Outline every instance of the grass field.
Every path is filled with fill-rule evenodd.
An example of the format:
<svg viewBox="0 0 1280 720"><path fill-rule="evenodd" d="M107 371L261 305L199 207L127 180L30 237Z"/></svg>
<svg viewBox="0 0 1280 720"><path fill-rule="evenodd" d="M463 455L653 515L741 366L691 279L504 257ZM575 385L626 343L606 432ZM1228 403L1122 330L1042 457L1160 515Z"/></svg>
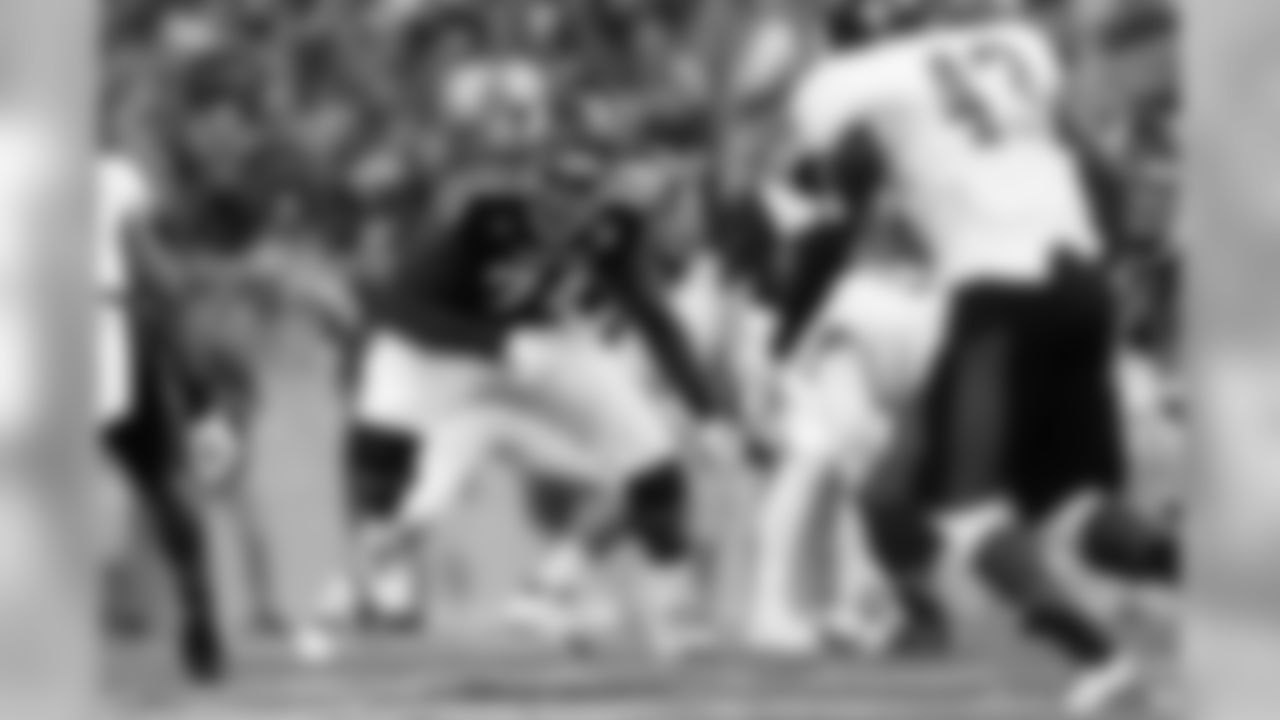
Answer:
<svg viewBox="0 0 1280 720"><path fill-rule="evenodd" d="M843 658L785 661L726 655L692 659L682 664L660 664L621 650L576 656L547 649L430 647L422 640L370 645L338 665L321 670L301 668L275 647L253 647L242 659L236 682L219 691L183 691L157 653L134 650L120 656L114 666L115 720L452 720L456 718L503 720L1053 720L1064 717L1055 704L1065 676L1055 663L1019 644L980 648L949 659L887 662ZM1105 720L1145 720L1154 716L1135 704Z"/></svg>
<svg viewBox="0 0 1280 720"><path fill-rule="evenodd" d="M446 720L463 717L502 720L1034 720L1061 718L1055 704L1065 679L1061 667L1004 633L979 633L980 645L938 662L876 663L845 658L789 663L730 656L700 659L678 666L659 666L626 652L576 657L539 650L439 644L422 639L372 643L339 665L319 672L297 666L278 646L254 640L237 653L236 680L218 692L189 691L179 683L165 647L122 649L110 663L116 720ZM264 406L256 429L249 491L265 530L278 607L287 612L303 610L341 550L340 421L342 409L331 361L316 360L318 339L303 332L276 341L293 348L285 361L268 368ZM452 601L470 608L505 592L530 556L530 537L519 530L512 493L499 486L490 498L478 498L456 533L470 589ZM243 572L231 551L219 551L219 581L230 622L244 621ZM1165 449L1141 453L1140 474L1155 481L1154 495L1165 495L1176 464ZM1136 710L1115 716L1114 720L1147 720ZM1168 447L1140 437L1138 445Z"/></svg>

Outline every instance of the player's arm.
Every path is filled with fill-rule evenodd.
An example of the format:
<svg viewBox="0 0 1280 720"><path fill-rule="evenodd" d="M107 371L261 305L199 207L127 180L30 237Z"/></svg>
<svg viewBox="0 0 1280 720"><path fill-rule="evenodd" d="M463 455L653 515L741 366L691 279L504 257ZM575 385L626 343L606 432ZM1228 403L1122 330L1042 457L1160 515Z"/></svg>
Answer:
<svg viewBox="0 0 1280 720"><path fill-rule="evenodd" d="M1127 186L1123 163L1115 150L1103 147L1095 133L1091 133L1078 113L1067 107L1062 107L1057 114L1058 132L1063 142L1069 149L1077 164L1092 214L1104 241L1104 247L1112 249L1124 244L1127 232L1126 204Z"/></svg>
<svg viewBox="0 0 1280 720"><path fill-rule="evenodd" d="M586 243L593 250L592 266L596 277L633 323L663 377L668 381L688 409L702 419L712 419L720 414L723 407L703 369L697 361L691 343L651 281L644 258L644 220L638 213L627 208L611 207L589 231L597 235Z"/></svg>
<svg viewBox="0 0 1280 720"><path fill-rule="evenodd" d="M137 275L145 288L167 295L183 287L189 280L187 268L167 240L166 228L175 227L174 217L179 211L180 199L158 193L150 177L137 166L129 165L129 190L126 194L128 204L121 232L122 250L127 264Z"/></svg>
<svg viewBox="0 0 1280 720"><path fill-rule="evenodd" d="M786 356L792 351L812 319L820 310L839 278L846 270L867 234L865 228L876 198L884 183L884 168L878 145L868 133L855 127L847 133L841 145L827 156L821 167L797 168L799 172L811 173L812 177L798 177L795 182L809 193L834 199L838 211L825 214L802 228L793 238L790 270L780 287L777 299L779 323L773 350L780 356Z"/></svg>
<svg viewBox="0 0 1280 720"><path fill-rule="evenodd" d="M866 224L873 211L875 199L884 185L884 166L877 143L867 132L856 128L848 133L839 148L831 154L826 166L819 171L824 175L806 181L821 184L817 191L837 198L839 211L806 228L796 239L790 273L781 287L778 298L779 321L774 350L781 357L790 354L813 318L821 309L838 281L858 251L861 243L867 237Z"/></svg>
<svg viewBox="0 0 1280 720"><path fill-rule="evenodd" d="M878 145L866 126L867 115L885 76L876 61L864 61L862 55L854 53L817 69L800 85L789 106L789 146L783 174L772 190L794 208L785 232L791 235L793 262L779 295L779 321L774 350L780 355L789 354L857 250L865 220L884 181L884 164Z"/></svg>
<svg viewBox="0 0 1280 720"><path fill-rule="evenodd" d="M789 356L820 309L849 262L857 232L848 224L841 222L830 222L810 229L798 246L788 279L782 286L778 298L778 324L774 335L773 352L778 357Z"/></svg>
<svg viewBox="0 0 1280 720"><path fill-rule="evenodd" d="M807 201L815 218L820 220L833 192L839 192L839 183L851 180L851 176L839 177L840 165L846 171L856 167L844 163L851 137L866 130L872 110L883 93L882 86L892 78L886 72L895 68L880 57L863 51L851 51L816 66L802 78L787 101L784 120L783 146L776 161L773 183L776 191L788 194L794 204Z"/></svg>
<svg viewBox="0 0 1280 720"><path fill-rule="evenodd" d="M1092 214L1105 243L1112 247L1124 237L1126 196L1123 168L1115 148L1107 148L1086 115L1090 107L1087 97L1078 92L1084 88L1071 73L1068 53L1043 35L1035 34L1023 38L1021 45L1023 61L1031 70L1037 90L1045 106L1049 108L1050 118L1059 139L1068 150L1078 166Z"/></svg>

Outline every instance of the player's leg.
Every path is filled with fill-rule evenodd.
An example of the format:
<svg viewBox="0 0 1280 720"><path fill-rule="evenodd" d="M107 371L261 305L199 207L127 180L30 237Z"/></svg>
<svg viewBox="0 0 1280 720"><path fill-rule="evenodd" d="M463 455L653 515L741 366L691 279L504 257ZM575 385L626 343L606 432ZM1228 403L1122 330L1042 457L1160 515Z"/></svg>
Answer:
<svg viewBox="0 0 1280 720"><path fill-rule="evenodd" d="M600 562L615 543L608 526L617 505L616 483L607 479L608 470L590 443L556 412L528 398L507 398L497 411L502 419L490 425L496 429L491 448L496 457L510 464L516 477L533 479L550 477L559 478L561 492L574 496L548 544L535 563L528 582L508 605L506 619L510 624L555 641L573 643L595 640L617 628L620 613L601 571Z"/></svg>
<svg viewBox="0 0 1280 720"><path fill-rule="evenodd" d="M583 399L597 397L597 404L583 408L597 431L598 446L614 480L621 483L626 500L622 511L631 535L645 559L640 578L642 620L650 641L660 653L679 654L704 640L706 622L712 618L698 611L705 596L705 549L697 504L700 500L693 473L700 473L699 482L718 482L726 480L712 475L726 472L719 457L688 457L690 443L681 444L676 438L685 422L681 411L651 385L644 365L622 347L603 342L585 348L582 376L594 378Z"/></svg>
<svg viewBox="0 0 1280 720"><path fill-rule="evenodd" d="M421 595L426 559L432 548L433 535L438 532L483 456L492 451L494 439L486 425L463 419L433 426L430 453L411 452L407 460L408 485L381 521L366 525L350 549L348 559L323 588L316 618L299 629L295 638L295 649L306 662L329 662L338 650L336 627L348 619L366 597L373 598L380 607L391 606L404 618L409 611L414 618L421 608L404 611L422 602Z"/></svg>
<svg viewBox="0 0 1280 720"><path fill-rule="evenodd" d="M838 488L832 503L836 518L828 539L833 545L832 559L834 563L832 594L821 620L825 635L837 644L874 655L880 654L887 650L899 632L899 612L892 602L888 579L872 544L861 489Z"/></svg>
<svg viewBox="0 0 1280 720"><path fill-rule="evenodd" d="M1028 390L1023 336L1036 290L1008 286L970 286L958 297L937 385L926 409L926 443L922 450L932 456L923 467L927 474L917 479L927 498L938 504L937 518L949 569L974 568L979 578L1033 633L1082 667L1091 669L1113 660L1115 649L1105 631L1062 588L1036 542L1036 537L1023 523L1015 487L1007 479L1008 473L1026 471L1016 460L1035 437L1024 432L1027 403L1037 403L1037 396ZM945 458L945 465L934 465L938 457Z"/></svg>
<svg viewBox="0 0 1280 720"><path fill-rule="evenodd" d="M617 546L618 536L612 525L612 516L617 513L618 501L610 486L564 477L535 483L534 498L544 546L531 567L527 579L509 605L507 617L519 627L536 629L546 638L595 640L612 633L621 625L623 609L611 585L597 567Z"/></svg>
<svg viewBox="0 0 1280 720"><path fill-rule="evenodd" d="M110 630L134 636L149 626L143 593L145 572L143 562L145 558L144 534L136 530L132 498L122 487L112 487L103 489L105 518L112 546L104 567L106 618ZM117 460L110 446L113 428L122 423L132 408L132 371L130 366L132 351L123 310L111 299L104 299L97 310L96 398L95 421L100 431L104 462L115 465ZM128 471L123 467L106 468L101 482L120 481L108 475Z"/></svg>
<svg viewBox="0 0 1280 720"><path fill-rule="evenodd" d="M832 503L844 510L835 526L839 554L845 558L837 564L839 601L833 626L837 634L870 651L880 650L898 629L897 609L887 597L888 578L873 541L867 500L882 495L886 473L893 471L912 429L908 410L921 394L922 375L932 354L940 296L897 267L872 265L845 280L828 311L849 329L848 360L836 366L842 370L823 397L842 399L834 409L845 438L838 476L845 501Z"/></svg>
<svg viewBox="0 0 1280 720"><path fill-rule="evenodd" d="M108 443L156 537L174 588L181 619L180 635L183 655L189 670L198 679L216 679L225 671L225 648L218 626L208 564L208 552L202 524L189 493L182 488L181 475L185 461L184 436L188 419L173 384L181 371L174 348L162 344L172 340L166 332L140 333L130 336L156 342L139 342L130 368L135 382L132 410L110 428Z"/></svg>
<svg viewBox="0 0 1280 720"><path fill-rule="evenodd" d="M558 372L547 376L534 394L551 409L543 431L561 426L563 431L540 442L542 469L576 473L577 478L597 481L583 493L587 498L562 542L548 558L548 568L564 577L575 566L581 583L596 556L605 554L621 541L635 540L647 561L640 577L642 621L658 649L676 651L686 640L688 614L694 602L697 569L689 479L675 442L671 411L647 382L643 357L625 345L611 343L607 338L589 333L567 338ZM544 455L567 437L575 441L577 459ZM577 461L578 469L566 465Z"/></svg>
<svg viewBox="0 0 1280 720"><path fill-rule="evenodd" d="M947 645L950 632L949 618L935 579L946 543L933 516L946 486L953 482L949 476L961 468L965 451L978 449L963 433L981 427L957 411L973 361L968 312L958 303L951 308L938 356L925 380L918 404L898 418L891 446L862 499L870 547L882 566L892 601L902 615L898 651L909 654L933 654Z"/></svg>
<svg viewBox="0 0 1280 720"><path fill-rule="evenodd" d="M767 304L747 288L741 278L721 279L714 291L719 305L713 332L697 333L696 317L685 321L695 328L690 337L702 339L698 347L729 402L742 444L693 455L693 469L698 475L698 525L704 532L707 545L706 589L715 605L714 620L720 633L739 636L746 627L748 603L744 602L751 579L756 497L761 471L772 448L771 437L778 397L771 338L773 318Z"/></svg>
<svg viewBox="0 0 1280 720"><path fill-rule="evenodd" d="M1139 583L1166 586L1176 585L1181 575L1181 562L1175 527L1171 524L1162 524L1155 518L1144 516L1120 498L1102 498L1081 533L1082 551L1084 558L1100 571Z"/></svg>
<svg viewBox="0 0 1280 720"><path fill-rule="evenodd" d="M1109 494L1121 489L1123 477L1120 450L1122 441L1110 378L1111 363L1107 352L1110 329L1106 286L1101 276L1086 266L1061 265L1047 284L1014 297L1011 363L1004 374L1013 381L998 388L1008 393L1000 462L1019 515L1039 537L1034 539L1038 570L1026 569L1028 579L1043 578L1021 597L1016 583L1005 593L1020 606L1029 625L1076 664L1079 676L1069 700L1073 710L1094 713L1133 688L1140 678L1137 665L1112 634L1106 619L1097 614L1042 537L1051 517L1083 493L1098 492ZM989 572L993 587L1000 588L1000 579Z"/></svg>
<svg viewBox="0 0 1280 720"><path fill-rule="evenodd" d="M910 655L936 653L947 645L950 627L944 604L935 583L935 570L944 542L924 506L893 491L879 491L864 501L868 543L874 556L882 568L889 600L896 613L899 625L895 645L898 652Z"/></svg>
<svg viewBox="0 0 1280 720"><path fill-rule="evenodd" d="M381 578L407 578L411 563L396 552L394 509L410 484L413 470L423 450L423 434L420 429L417 389L430 379L420 351L392 332L375 331L362 351L353 386L353 409L346 428L346 465L352 532L345 565L321 593L319 614L326 625L354 619L363 611L408 610L389 607L413 600L407 597L391 597L403 593L389 592L379 599L378 585ZM401 581L384 579L383 590Z"/></svg>
<svg viewBox="0 0 1280 720"><path fill-rule="evenodd" d="M655 461L645 470L634 472L627 478L622 519L630 536L646 561L640 585L641 621L651 647L664 657L680 657L705 641L704 624L698 618L700 544L694 526L694 489L686 466L675 457Z"/></svg>
<svg viewBox="0 0 1280 720"><path fill-rule="evenodd" d="M460 409L475 401L493 381L493 372L481 360L446 354L414 343L386 329L375 333L364 355L355 389L351 445L352 470L373 471L349 479L360 489L353 492L374 517L366 513L344 561L322 591L316 617L299 629L295 639L297 652L308 661L326 662L336 650L334 627L352 614L367 597L382 596L376 604L395 606L400 617L415 617L421 608L406 613L404 608L421 602L423 539L429 523L421 517L444 511L445 504L429 497L444 493L431 486L434 474L441 474L449 485L459 484L457 467L470 467L470 458L487 441L474 435L483 428L468 427L444 432ZM434 506L429 512L419 509L425 503Z"/></svg>
<svg viewBox="0 0 1280 720"><path fill-rule="evenodd" d="M96 479L94 490L94 520L100 523L101 536L98 544L100 565L95 567L101 579L101 600L102 619L109 638L132 639L145 636L155 627L152 615L154 593L150 592L154 575L154 552L140 513L126 483L117 476L124 470L114 467L115 461L102 452L102 472ZM100 436L100 444L105 450L110 432L109 426Z"/></svg>
<svg viewBox="0 0 1280 720"><path fill-rule="evenodd" d="M833 478L844 450L843 428L832 412L832 398L845 401L840 392L846 383L830 384L838 370L830 358L815 358L808 367L794 368L787 386L777 463L762 496L757 516L756 565L750 598L749 635L751 642L762 649L805 651L815 648L819 638L815 619L803 609L799 593L803 583L808 543L824 492Z"/></svg>
<svg viewBox="0 0 1280 720"><path fill-rule="evenodd" d="M1166 626L1175 621L1176 597L1181 561L1175 523L1135 507L1131 501L1122 496L1085 489L1060 504L1045 521L1041 541L1064 577L1069 579L1072 589L1096 614L1115 624L1138 618Z"/></svg>
<svg viewBox="0 0 1280 720"><path fill-rule="evenodd" d="M1081 714L1092 714L1136 681L1137 669L1106 629L1079 601L1078 596L1064 585L1053 565L1045 556L1034 523L1020 516L1014 501L996 494L984 499L973 497L962 505L953 507L941 516L941 531L949 560L958 567L971 569L996 599L1007 606L1027 632L1059 653L1080 672L1067 699L1070 709Z"/></svg>
<svg viewBox="0 0 1280 720"><path fill-rule="evenodd" d="M332 598L329 613L341 615L368 612L370 621L402 619L408 621L414 619L411 567L412 563L396 557L379 557L380 552L390 552L388 535L393 533L394 513L410 484L416 463L426 449L422 440L412 431L355 419L347 429L347 469L351 492L353 565L354 585Z"/></svg>
<svg viewBox="0 0 1280 720"><path fill-rule="evenodd" d="M402 398L408 401L405 427L414 441L413 457L409 460L404 484L390 500L382 539L384 558L379 573L392 590L413 588L416 601L424 601L425 570L432 551L431 537L454 512L456 501L488 453L494 431L489 414L472 408L483 408L492 390L501 384L498 368L484 358L402 343L399 355L406 364L406 376L400 385Z"/></svg>
<svg viewBox="0 0 1280 720"><path fill-rule="evenodd" d="M1055 385L1040 392L1050 412L1037 419L1058 442L1040 449L1035 455L1046 462L1039 468L1030 457L1024 464L1044 478L1027 491L1030 500L1048 509L1046 542L1061 564L1078 578L1081 591L1098 596L1099 601L1120 601L1116 609L1127 609L1129 596L1152 590L1170 591L1179 574L1178 548L1173 532L1139 510L1128 477L1120 405L1113 372L1112 310L1100 278L1086 267L1071 272L1062 284L1055 313L1067 329L1058 345L1049 341L1041 350L1045 371L1053 374Z"/></svg>

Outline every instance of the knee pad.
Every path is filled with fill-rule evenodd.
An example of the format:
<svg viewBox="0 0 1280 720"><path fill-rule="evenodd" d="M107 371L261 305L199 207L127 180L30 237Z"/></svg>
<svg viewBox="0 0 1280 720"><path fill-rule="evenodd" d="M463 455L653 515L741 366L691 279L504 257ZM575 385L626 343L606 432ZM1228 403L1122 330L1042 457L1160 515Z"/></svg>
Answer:
<svg viewBox="0 0 1280 720"><path fill-rule="evenodd" d="M1112 643L1102 630L1062 591L1040 554L1034 537L1020 528L1012 528L991 537L983 545L977 559L977 569L985 584L1016 613L1025 631L1050 643L1073 660L1083 663L1094 663L1104 658L1112 651Z"/></svg>
<svg viewBox="0 0 1280 720"><path fill-rule="evenodd" d="M1179 580L1181 560L1175 534L1137 514L1114 500L1101 508L1086 524L1081 539L1081 552L1086 561L1101 571L1123 578L1137 581L1172 584Z"/></svg>
<svg viewBox="0 0 1280 720"><path fill-rule="evenodd" d="M1040 556L1035 538L1021 528L1009 528L988 538L978 550L975 564L977 572L984 583L1002 599L1025 613L1030 612L1052 600L1057 594L1046 565Z"/></svg>
<svg viewBox="0 0 1280 720"><path fill-rule="evenodd" d="M347 447L348 477L351 484L353 509L360 515L382 516L392 513L408 488L420 449L418 440L407 432L365 424L358 424L350 430Z"/></svg>
<svg viewBox="0 0 1280 720"><path fill-rule="evenodd" d="M674 463L665 464L638 477L629 486L625 512L630 533L641 549L652 561L664 564L673 564L689 560L694 549L690 527L689 481L686 473Z"/></svg>

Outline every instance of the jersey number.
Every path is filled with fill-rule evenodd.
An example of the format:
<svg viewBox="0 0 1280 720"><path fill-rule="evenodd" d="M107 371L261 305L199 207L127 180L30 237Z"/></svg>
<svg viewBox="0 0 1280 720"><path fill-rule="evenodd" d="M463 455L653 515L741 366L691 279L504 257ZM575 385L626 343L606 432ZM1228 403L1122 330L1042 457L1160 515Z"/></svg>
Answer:
<svg viewBox="0 0 1280 720"><path fill-rule="evenodd" d="M933 60L932 70L947 112L977 143L988 146L1003 142L1009 129L990 95L991 83L1003 83L1002 91L1011 93L1010 97L1016 102L1030 102L1031 86L1030 73L1014 50L1002 44L991 43L975 46L962 52L938 54Z"/></svg>

